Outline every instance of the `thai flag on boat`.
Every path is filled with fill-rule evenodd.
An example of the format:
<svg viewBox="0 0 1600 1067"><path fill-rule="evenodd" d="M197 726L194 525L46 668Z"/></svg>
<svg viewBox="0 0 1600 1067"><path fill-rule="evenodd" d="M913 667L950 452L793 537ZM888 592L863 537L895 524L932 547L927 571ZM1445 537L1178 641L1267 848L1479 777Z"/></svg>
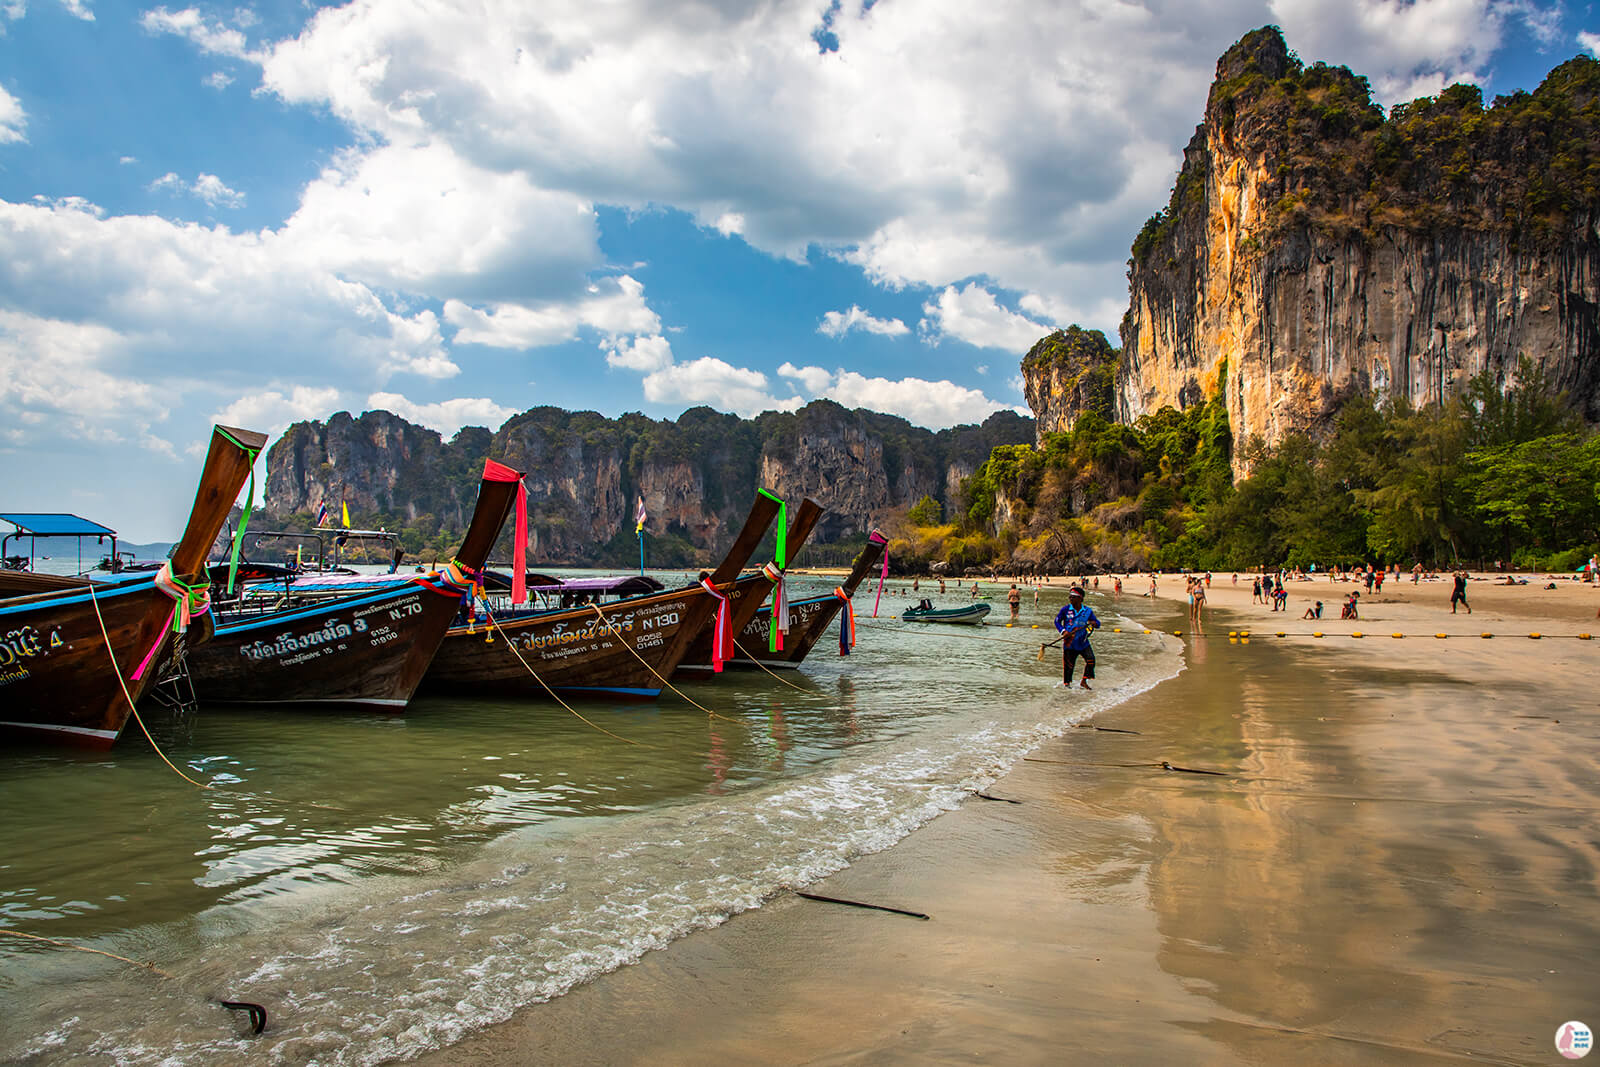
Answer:
<svg viewBox="0 0 1600 1067"><path fill-rule="evenodd" d="M328 510L325 500L319 500L316 516L316 527L322 527L326 525L328 517Z"/></svg>
<svg viewBox="0 0 1600 1067"><path fill-rule="evenodd" d="M636 533L642 532L647 519L647 514L642 493L638 498L636 514Z"/></svg>

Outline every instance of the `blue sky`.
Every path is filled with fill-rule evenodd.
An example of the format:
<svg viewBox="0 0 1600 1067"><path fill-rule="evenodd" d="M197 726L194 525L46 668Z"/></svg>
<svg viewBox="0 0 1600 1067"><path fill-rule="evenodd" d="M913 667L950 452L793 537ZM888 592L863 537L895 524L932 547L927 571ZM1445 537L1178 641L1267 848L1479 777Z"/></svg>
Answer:
<svg viewBox="0 0 1600 1067"><path fill-rule="evenodd" d="M522 0L151 6L95 0L0 0L0 508L78 511L140 541L173 537L184 516L212 421L276 432L298 419L383 407L448 434L541 404L671 417L698 403L748 415L825 396L939 429L1022 404L1017 361L1038 336L1073 322L1114 333L1126 302L1124 259L1141 222L1163 205L1221 52L1247 30L1274 22L1303 59L1344 64L1369 77L1385 105L1472 80L1490 96L1534 86L1554 64L1600 47L1594 6L1514 0L1059 0L814 0L808 3Z"/></svg>

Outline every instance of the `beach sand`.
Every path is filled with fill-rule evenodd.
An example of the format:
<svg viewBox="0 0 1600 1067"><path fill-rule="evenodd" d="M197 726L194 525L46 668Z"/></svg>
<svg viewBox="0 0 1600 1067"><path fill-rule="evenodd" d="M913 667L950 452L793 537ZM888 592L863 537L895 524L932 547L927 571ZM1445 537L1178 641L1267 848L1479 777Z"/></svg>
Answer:
<svg viewBox="0 0 1600 1067"><path fill-rule="evenodd" d="M1595 954L1600 927L1600 771L1600 642L1547 635L1600 632L1600 590L1559 580L1557 590L1471 584L1472 615L1449 615L1449 582L1391 585L1365 602L1360 624L1336 621L1344 586L1292 582L1288 613L1251 605L1248 578L1214 577L1204 639L1185 634L1185 673L1044 745L987 791L1021 804L976 799L808 890L927 913L929 921L782 896L421 1061L440 1064L963 1063L1555 1063L1555 1030L1569 1018L1600 1024ZM1188 630L1180 579L1164 578L1155 604L1130 590L1113 606L1167 630ZM1104 631L1095 638L1103 689L1116 686L1117 642L1152 638ZM1298 616L1316 598L1334 615L1313 626ZM1226 637L1248 627L1248 643Z"/></svg>

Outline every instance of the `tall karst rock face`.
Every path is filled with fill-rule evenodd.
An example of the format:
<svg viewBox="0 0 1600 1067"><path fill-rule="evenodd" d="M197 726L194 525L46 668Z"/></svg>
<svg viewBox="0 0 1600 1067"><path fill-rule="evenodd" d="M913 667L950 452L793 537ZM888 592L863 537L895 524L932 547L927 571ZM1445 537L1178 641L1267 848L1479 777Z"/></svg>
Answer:
<svg viewBox="0 0 1600 1067"><path fill-rule="evenodd" d="M1033 440L1033 421L1008 412L996 413L982 424L933 433L894 417L817 401L794 413L769 412L750 420L697 407L672 423L630 413L614 420L592 413L539 407L512 418L494 434L483 428L465 428L450 442L384 411L295 425L269 450L267 498L274 513L310 512L324 499L336 513L340 499L373 521L417 522L431 516L440 530L460 530L469 517L484 457L494 457L528 472L530 550L545 563L589 563L624 558L631 549L635 502L643 496L649 533L674 537L704 554L726 546L760 487L794 502L809 494L829 509L812 537L820 544L849 539L925 495L951 503L960 485L996 446Z"/></svg>
<svg viewBox="0 0 1600 1067"><path fill-rule="evenodd" d="M1224 390L1238 467L1247 436L1274 442L1290 431L1321 431L1344 398L1359 391L1425 403L1459 392L1471 378L1486 371L1504 387L1514 383L1524 358L1557 389L1565 390L1592 421L1600 413L1600 61L1576 57L1552 71L1536 91L1499 98L1487 109L1475 87L1459 85L1384 113L1371 99L1367 81L1344 68L1300 64L1273 26L1249 33L1220 59L1202 123L1190 142L1167 209L1150 220L1134 242L1129 266L1130 296L1115 384L1116 417L1127 422L1167 405L1184 409ZM1076 409L1024 368L1042 433L1064 428Z"/></svg>

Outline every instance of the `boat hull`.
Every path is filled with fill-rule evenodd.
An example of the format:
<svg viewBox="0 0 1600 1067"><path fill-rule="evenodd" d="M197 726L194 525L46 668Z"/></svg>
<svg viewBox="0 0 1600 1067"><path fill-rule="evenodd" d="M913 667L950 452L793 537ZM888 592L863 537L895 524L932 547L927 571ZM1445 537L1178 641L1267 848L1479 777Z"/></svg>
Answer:
<svg viewBox="0 0 1600 1067"><path fill-rule="evenodd" d="M961 625L980 625L991 611L990 606L986 604L977 604L966 607L943 609L907 609L902 615L903 620L909 622L934 623Z"/></svg>
<svg viewBox="0 0 1600 1067"><path fill-rule="evenodd" d="M758 665L774 669L797 669L827 631L847 601L834 594L791 602L791 625L781 650L770 650L771 609L764 606L739 634L739 655L729 663L732 667L757 670Z"/></svg>
<svg viewBox="0 0 1600 1067"><path fill-rule="evenodd" d="M393 587L255 616L232 613L220 616L213 641L189 654L189 667L197 695L206 703L272 706L320 706L401 711L413 696L459 610L463 589L430 578L428 583L414 580L396 581Z"/></svg>
<svg viewBox="0 0 1600 1067"><path fill-rule="evenodd" d="M423 691L435 693L547 698L552 690L563 696L589 696L608 699L655 699L699 632L710 624L716 601L698 585L600 605L604 622L592 606L517 614L497 614L492 625L451 626L423 681Z"/></svg>
<svg viewBox="0 0 1600 1067"><path fill-rule="evenodd" d="M740 576L728 594L731 624L736 638L735 656L739 654L738 645L754 649L745 640L743 635L776 584L764 571ZM713 640L712 627L706 625L696 636L683 660L673 676L678 678L703 679L715 674L712 662Z"/></svg>
<svg viewBox="0 0 1600 1067"><path fill-rule="evenodd" d="M156 588L150 578L106 585L84 586L0 603L0 730L9 736L100 749L112 746L132 712L127 698L137 701L173 659L175 644L166 636L173 602ZM132 675L157 642L161 647L141 678ZM127 686L126 695L118 678L119 671Z"/></svg>

